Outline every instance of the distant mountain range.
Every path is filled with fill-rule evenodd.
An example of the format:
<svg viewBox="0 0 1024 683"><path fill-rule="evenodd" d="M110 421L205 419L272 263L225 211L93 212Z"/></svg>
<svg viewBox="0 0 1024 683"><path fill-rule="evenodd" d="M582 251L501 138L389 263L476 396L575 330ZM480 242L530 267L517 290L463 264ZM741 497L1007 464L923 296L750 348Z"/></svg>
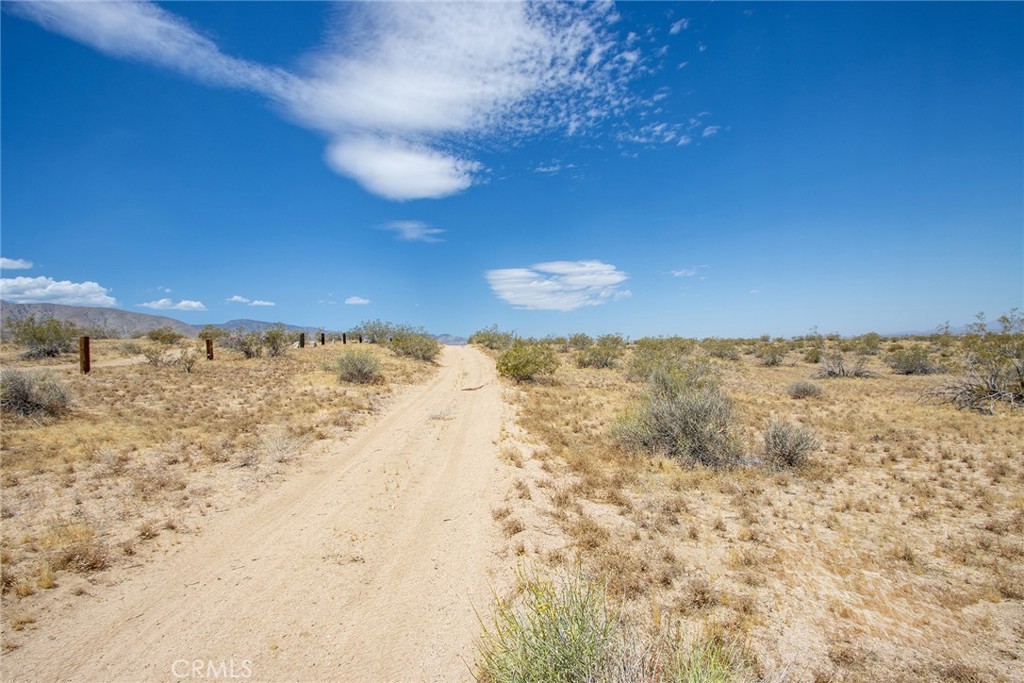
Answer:
<svg viewBox="0 0 1024 683"><path fill-rule="evenodd" d="M51 318L72 322L81 329L103 331L125 338L162 327L170 327L180 334L195 338L206 325L192 325L170 317L133 312L110 308L72 306L46 303L12 303L0 301L0 320L21 320L33 314L39 319ZM230 331L241 329L247 332L254 331L260 332L280 324L289 331L314 333L318 328L246 319L238 319L211 325L214 327ZM434 336L444 344L457 345L466 343L465 338L444 334Z"/></svg>

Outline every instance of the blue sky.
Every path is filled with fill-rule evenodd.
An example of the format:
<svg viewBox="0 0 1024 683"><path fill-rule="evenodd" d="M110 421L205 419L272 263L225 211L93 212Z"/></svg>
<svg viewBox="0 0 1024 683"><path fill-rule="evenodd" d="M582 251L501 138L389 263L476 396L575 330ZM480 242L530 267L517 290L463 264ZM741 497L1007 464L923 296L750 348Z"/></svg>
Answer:
<svg viewBox="0 0 1024 683"><path fill-rule="evenodd" d="M3 298L115 307L204 323L245 317L343 330L371 318L422 325L434 332L466 334L492 323L529 335L618 332L628 335L745 336L931 330L946 320L961 325L983 309L992 319L1024 303L1024 3L631 3L583 5L215 2L30 4L4 1L0 20Z"/></svg>

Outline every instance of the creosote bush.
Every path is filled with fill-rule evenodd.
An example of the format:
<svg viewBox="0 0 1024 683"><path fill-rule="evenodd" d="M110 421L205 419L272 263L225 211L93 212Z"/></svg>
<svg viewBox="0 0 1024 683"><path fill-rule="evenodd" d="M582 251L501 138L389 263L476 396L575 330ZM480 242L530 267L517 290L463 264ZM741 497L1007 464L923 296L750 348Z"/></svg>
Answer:
<svg viewBox="0 0 1024 683"><path fill-rule="evenodd" d="M145 336L149 339L166 345L170 345L185 337L185 335L179 333L169 326L162 326L148 331Z"/></svg>
<svg viewBox="0 0 1024 683"><path fill-rule="evenodd" d="M71 397L67 389L59 380L48 374L38 374L5 367L0 374L0 405L5 409L25 416L39 414L56 417L65 413L70 409Z"/></svg>
<svg viewBox="0 0 1024 683"><path fill-rule="evenodd" d="M267 356L273 358L285 355L289 346L296 340L296 335L287 331L282 324L277 324L264 332L261 339L261 343L267 354Z"/></svg>
<svg viewBox="0 0 1024 683"><path fill-rule="evenodd" d="M862 378L876 376L872 372L866 369L863 363L863 360L859 358L852 366L848 364L842 352L836 351L825 354L821 360L822 368L818 371L817 376L823 378L832 378L853 377Z"/></svg>
<svg viewBox="0 0 1024 683"><path fill-rule="evenodd" d="M698 364L682 370L657 369L651 374L646 388L639 402L615 427L613 437L623 447L659 454L712 467L727 467L736 463L740 452L738 440L734 432L731 401L720 387L709 366Z"/></svg>
<svg viewBox="0 0 1024 683"><path fill-rule="evenodd" d="M225 347L242 353L245 358L249 359L258 357L262 354L263 348L261 335L257 332L253 331L247 331L242 328L237 328L228 334L222 343Z"/></svg>
<svg viewBox="0 0 1024 683"><path fill-rule="evenodd" d="M434 338L426 334L412 333L401 333L394 336L390 344L391 349L396 355L410 357L418 360L431 362L441 353L441 344Z"/></svg>
<svg viewBox="0 0 1024 683"><path fill-rule="evenodd" d="M624 354L625 340L619 335L604 335L598 339L596 343L587 346L580 351L576 359L578 367L602 368L602 369L614 367L618 359Z"/></svg>
<svg viewBox="0 0 1024 683"><path fill-rule="evenodd" d="M927 350L919 346L908 348L901 348L894 351L886 358L886 362L895 374L907 375L918 374L932 374L942 372L942 368L933 362L930 358Z"/></svg>
<svg viewBox="0 0 1024 683"><path fill-rule="evenodd" d="M766 463L775 468L800 467L806 464L807 457L820 446L812 433L807 427L797 426L783 421L773 420L763 432L763 449L762 454Z"/></svg>
<svg viewBox="0 0 1024 683"><path fill-rule="evenodd" d="M341 381L360 384L371 384L380 383L384 381L380 362L372 352L364 350L353 350L345 353L335 361L334 370L338 375Z"/></svg>
<svg viewBox="0 0 1024 683"><path fill-rule="evenodd" d="M15 344L26 347L22 357L27 359L36 358L55 357L73 350L76 340L80 335L80 330L71 321L61 321L51 317L37 321L34 313L21 320L7 320L4 324L4 336L11 339Z"/></svg>
<svg viewBox="0 0 1024 683"><path fill-rule="evenodd" d="M527 381L534 380L541 376L551 375L557 370L559 363L554 350L546 344L530 344L517 341L513 346L499 356L496 362L496 367L499 375L518 381Z"/></svg>
<svg viewBox="0 0 1024 683"><path fill-rule="evenodd" d="M481 345L489 349L497 351L503 351L512 347L515 337L514 332L509 332L501 331L497 325L493 325L476 332L469 337L468 343Z"/></svg>
<svg viewBox="0 0 1024 683"><path fill-rule="evenodd" d="M654 370L658 368L681 367L696 347L695 340L680 337L654 338L648 338L637 339L633 346L633 352L628 362L626 370L626 379L634 381L646 381Z"/></svg>

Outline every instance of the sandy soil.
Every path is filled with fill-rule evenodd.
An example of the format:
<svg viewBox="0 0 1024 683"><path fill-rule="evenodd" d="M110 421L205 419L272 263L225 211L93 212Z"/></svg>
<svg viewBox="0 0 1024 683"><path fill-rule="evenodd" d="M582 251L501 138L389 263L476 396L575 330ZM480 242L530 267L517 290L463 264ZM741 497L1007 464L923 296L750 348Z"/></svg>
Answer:
<svg viewBox="0 0 1024 683"><path fill-rule="evenodd" d="M472 347L446 347L437 376L397 397L382 417L330 451L326 457L252 503L222 513L199 535L186 538L166 557L145 565L115 571L86 595L40 618L31 641L3 656L2 673L6 681L112 681L205 680L313 681L470 680L473 639L480 629L476 611L486 612L491 596L509 580L502 555L503 540L490 513L509 491L509 467L498 460L497 443L506 411L492 361Z"/></svg>

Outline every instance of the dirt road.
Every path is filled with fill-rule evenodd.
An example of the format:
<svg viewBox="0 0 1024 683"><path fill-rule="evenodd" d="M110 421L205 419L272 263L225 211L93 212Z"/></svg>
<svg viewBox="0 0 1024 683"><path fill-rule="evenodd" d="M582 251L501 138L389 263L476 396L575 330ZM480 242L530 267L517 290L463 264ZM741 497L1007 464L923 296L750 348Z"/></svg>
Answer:
<svg viewBox="0 0 1024 683"><path fill-rule="evenodd" d="M508 484L496 454L504 408L492 361L473 348L446 347L438 374L426 385L414 387L396 399L381 418L335 448L327 457L250 505L222 513L199 535L186 538L173 554L130 572L116 585L99 587L60 617L43 624L31 640L3 657L3 679L10 681L158 681L191 680L314 681L447 681L471 679L472 644L479 627L474 609L486 610L501 562L496 555L502 542L489 511L502 500Z"/></svg>

